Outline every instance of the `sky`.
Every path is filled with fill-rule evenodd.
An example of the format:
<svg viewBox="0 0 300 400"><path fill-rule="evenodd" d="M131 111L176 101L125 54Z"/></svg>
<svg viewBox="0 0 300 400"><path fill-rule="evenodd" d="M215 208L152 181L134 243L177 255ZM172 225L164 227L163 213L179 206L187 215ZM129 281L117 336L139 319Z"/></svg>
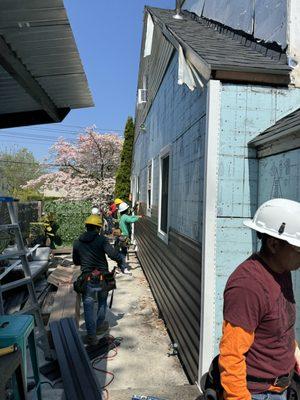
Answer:
<svg viewBox="0 0 300 400"><path fill-rule="evenodd" d="M164 8L174 9L176 0L64 0L65 5L95 104L95 107L70 111L62 123L1 130L2 146L9 148L27 147L32 152L38 160L42 160L47 156L48 150L58 137L64 136L68 140L75 140L76 134L86 126L96 125L100 132L114 131L118 134L122 134L128 116L134 116L138 72L143 21L144 6L149 5Z"/></svg>

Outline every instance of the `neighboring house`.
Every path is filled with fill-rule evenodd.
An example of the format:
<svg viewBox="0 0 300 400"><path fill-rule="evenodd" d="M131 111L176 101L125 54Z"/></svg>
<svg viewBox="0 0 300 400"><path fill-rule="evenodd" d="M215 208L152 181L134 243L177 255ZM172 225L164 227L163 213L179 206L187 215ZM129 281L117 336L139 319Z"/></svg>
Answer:
<svg viewBox="0 0 300 400"><path fill-rule="evenodd" d="M43 195L44 197L59 198L63 198L67 196L67 191L61 188L59 189L44 189L43 191Z"/></svg>
<svg viewBox="0 0 300 400"><path fill-rule="evenodd" d="M183 11L183 19L174 19L175 11L146 7L138 86L138 102L136 112L136 131L132 172L132 192L134 201L140 201L145 218L136 224L135 235L138 246L138 254L173 341L178 343L179 354L191 382L198 382L203 372L207 370L213 356L217 354L222 322L222 296L226 280L235 267L257 248L256 236L242 224L243 219L252 217L258 205L269 197L282 196L300 200L290 178L290 190L279 192L278 178L287 186L283 171L292 171L292 161L287 165L280 163L280 154L271 166L272 190L267 190L268 185L260 184L270 173L264 166L269 164L249 142L280 119L300 107L300 89L298 89L296 59L292 63L286 51L277 43L258 42L251 34L238 31L188 11ZM205 0L192 0L193 6L203 10ZM295 279L296 290L300 293L300 281ZM230 0L221 0L229 5L237 3ZM279 25L291 29L288 23ZM291 144L296 142L292 134ZM188 9L188 0L183 6ZM246 0L242 4L254 2Z"/></svg>

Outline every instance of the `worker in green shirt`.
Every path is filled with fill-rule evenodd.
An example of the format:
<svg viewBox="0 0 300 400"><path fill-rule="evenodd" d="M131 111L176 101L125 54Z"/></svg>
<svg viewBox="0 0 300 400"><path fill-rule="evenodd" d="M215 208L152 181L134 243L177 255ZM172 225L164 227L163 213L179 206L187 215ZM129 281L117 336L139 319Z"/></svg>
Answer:
<svg viewBox="0 0 300 400"><path fill-rule="evenodd" d="M120 204L119 209L120 217L119 221L119 225L121 232L122 236L126 236L127 238L131 239L131 234L132 230L131 228L131 224L136 222L141 218L140 216L132 215L128 215L129 207L130 206L126 203L124 202Z"/></svg>
<svg viewBox="0 0 300 400"><path fill-rule="evenodd" d="M122 202L119 206L120 219L119 220L119 227L121 231L121 235L118 239L115 246L119 247L119 251L123 254L125 260L128 252L128 248L130 244L131 236L132 228L131 230L131 225L136 222L142 217L140 216L132 215L128 215L130 208L128 204L124 202Z"/></svg>

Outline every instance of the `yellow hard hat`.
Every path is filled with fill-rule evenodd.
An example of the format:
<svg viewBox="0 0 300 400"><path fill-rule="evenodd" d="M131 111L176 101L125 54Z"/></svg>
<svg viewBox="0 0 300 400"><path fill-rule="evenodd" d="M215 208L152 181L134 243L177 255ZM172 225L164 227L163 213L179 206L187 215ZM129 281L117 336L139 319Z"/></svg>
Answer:
<svg viewBox="0 0 300 400"><path fill-rule="evenodd" d="M92 214L94 215L90 215L85 221L85 224L94 225L100 227L103 225L102 218L98 215L96 214Z"/></svg>
<svg viewBox="0 0 300 400"><path fill-rule="evenodd" d="M119 199L121 198L116 198L114 201L115 204L118 205L124 202L122 201L124 200Z"/></svg>

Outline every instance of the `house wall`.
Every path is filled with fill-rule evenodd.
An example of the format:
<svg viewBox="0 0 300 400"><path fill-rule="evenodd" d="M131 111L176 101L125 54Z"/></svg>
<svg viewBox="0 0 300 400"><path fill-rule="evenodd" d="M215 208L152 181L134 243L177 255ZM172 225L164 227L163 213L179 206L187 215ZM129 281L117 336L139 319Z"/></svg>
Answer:
<svg viewBox="0 0 300 400"><path fill-rule="evenodd" d="M259 176L255 149L249 149L247 143L261 132L273 124L279 119L298 108L300 103L300 89L279 89L259 86L224 84L222 88L221 107L221 117L219 143L218 201L216 247L216 282L215 305L215 353L217 354L219 341L221 334L223 303L223 292L227 279L236 267L240 263L256 250L256 237L249 229L243 226L242 221L253 216L259 202L266 200L271 192L267 192L264 198L258 196L258 181L261 189L265 185L260 172Z"/></svg>
<svg viewBox="0 0 300 400"><path fill-rule="evenodd" d="M196 241L200 241L202 228L199 221L202 214L203 180L203 158L205 126L206 91L196 90L192 92L185 86L179 86L177 82L178 72L177 57L174 55L145 122L145 132L139 134L134 146L134 158L132 172L133 177L140 175L140 201L146 205L147 166L150 159L154 160L153 183L153 207L152 220L157 224L157 213L159 190L159 153L166 145L171 145L171 178L172 182L170 196L170 228Z"/></svg>
<svg viewBox="0 0 300 400"><path fill-rule="evenodd" d="M136 224L135 235L138 245L138 254L158 304L173 340L179 344L179 353L191 382L197 380L199 352L200 309L201 287L201 245L203 181L204 177L204 142L206 118L206 90L192 92L184 86L178 86L178 69L177 55L172 58L145 122L145 131L137 137L134 148L134 159L132 171L133 181L139 181L139 198L145 215L146 213L147 177L147 167L149 160L154 159L153 176L153 204L150 217L144 218ZM169 205L170 215L168 244L158 237L159 177L159 155L162 148L170 145L170 184Z"/></svg>
<svg viewBox="0 0 300 400"><path fill-rule="evenodd" d="M300 201L300 149L297 149L279 154L263 158L259 160L259 170L258 201L259 205L271 198L286 198L297 201ZM295 298L297 302L297 318L296 331L298 342L300 338L300 271L298 271L293 273L293 279L295 295Z"/></svg>

